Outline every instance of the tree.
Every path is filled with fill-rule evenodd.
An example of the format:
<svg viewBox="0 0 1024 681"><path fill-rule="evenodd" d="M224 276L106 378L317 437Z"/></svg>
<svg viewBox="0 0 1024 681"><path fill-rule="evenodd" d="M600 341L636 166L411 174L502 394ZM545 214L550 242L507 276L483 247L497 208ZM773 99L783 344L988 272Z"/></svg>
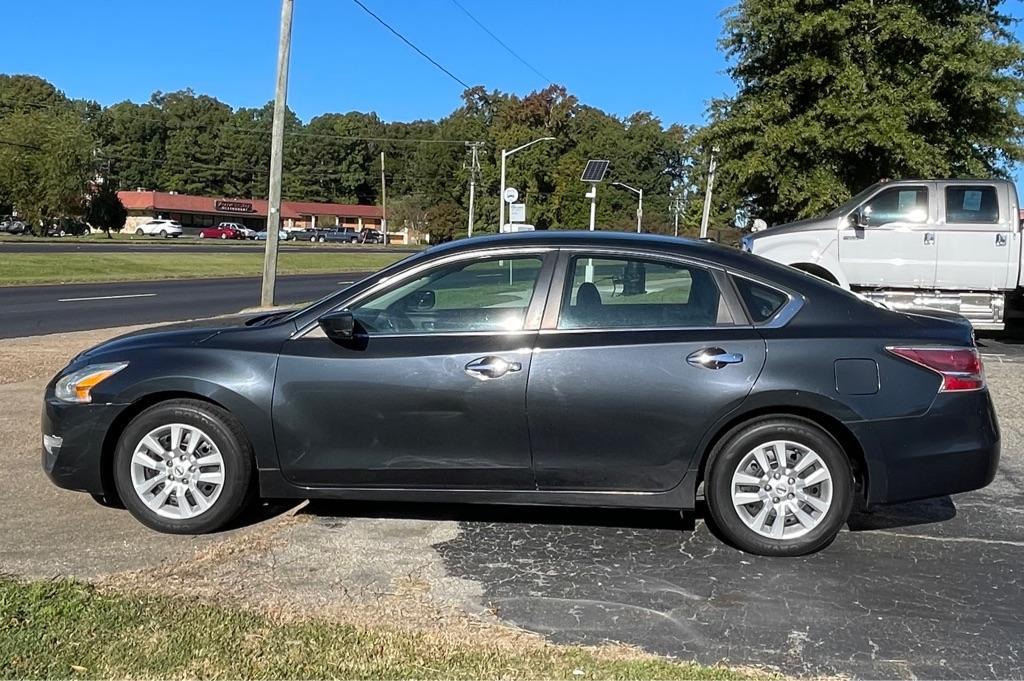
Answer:
<svg viewBox="0 0 1024 681"><path fill-rule="evenodd" d="M0 119L0 162L0 194L17 209L19 213L41 230L43 220L81 214L87 185L92 172L93 142L81 120L72 114L42 109L26 113L14 113Z"/></svg>
<svg viewBox="0 0 1024 681"><path fill-rule="evenodd" d="M99 188L90 198L85 217L87 223L94 227L98 227L104 230L108 238L111 238L111 230L119 231L124 227L127 217L127 210L119 198L111 182L107 180L100 184Z"/></svg>
<svg viewBox="0 0 1024 681"><path fill-rule="evenodd" d="M1022 158L1024 52L1010 31L1011 20L999 10L1003 0L742 0L729 13L721 43L732 61L730 73L739 88L735 96L712 103L712 124L700 136L704 150L718 147L720 176L716 182L751 214L775 223L822 213L882 177L910 177L1007 176L1013 163Z"/></svg>
<svg viewBox="0 0 1024 681"><path fill-rule="evenodd" d="M449 202L443 202L429 208L426 212L425 216L426 230L432 244L447 242L455 238L456 233L465 222L465 215L457 204Z"/></svg>

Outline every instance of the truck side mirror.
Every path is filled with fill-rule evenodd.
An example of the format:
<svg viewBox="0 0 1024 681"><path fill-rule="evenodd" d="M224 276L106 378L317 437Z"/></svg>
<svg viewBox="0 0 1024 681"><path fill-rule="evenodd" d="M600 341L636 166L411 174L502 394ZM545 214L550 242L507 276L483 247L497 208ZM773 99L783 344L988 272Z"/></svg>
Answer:
<svg viewBox="0 0 1024 681"><path fill-rule="evenodd" d="M847 221L849 226L855 228L862 229L868 226L866 218L861 210L859 209L848 215Z"/></svg>

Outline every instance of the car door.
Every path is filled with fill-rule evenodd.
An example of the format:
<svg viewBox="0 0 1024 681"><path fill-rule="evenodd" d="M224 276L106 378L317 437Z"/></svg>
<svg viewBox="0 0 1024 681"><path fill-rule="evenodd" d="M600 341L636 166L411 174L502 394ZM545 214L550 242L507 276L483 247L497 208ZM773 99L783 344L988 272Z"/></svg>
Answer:
<svg viewBox="0 0 1024 681"><path fill-rule="evenodd" d="M272 404L275 436L284 475L298 485L346 487L477 488L534 489L525 403L531 355L555 255L550 249L518 249L484 255L462 254L385 281L344 306L354 316L355 338L346 344L330 341L314 323L283 345Z"/></svg>
<svg viewBox="0 0 1024 681"><path fill-rule="evenodd" d="M721 271L708 266L650 253L624 253L595 250L565 250L560 256L532 363L527 398L535 473L539 489L561 490L665 491L679 484L711 424L740 405L750 391L765 362L765 342L744 317L735 294Z"/></svg>
<svg viewBox="0 0 1024 681"><path fill-rule="evenodd" d="M959 290L995 290L1016 287L1016 274L1011 265L1018 252L1017 221L1011 213L1006 188L984 183L973 184L957 184L946 185L942 192L942 207L936 232L938 258L936 288Z"/></svg>
<svg viewBox="0 0 1024 681"><path fill-rule="evenodd" d="M865 201L850 217L848 223L840 226L839 255L841 266L851 286L889 288L930 288L934 286L937 255L935 240L935 209L930 198L934 190L934 183L911 184L885 187Z"/></svg>

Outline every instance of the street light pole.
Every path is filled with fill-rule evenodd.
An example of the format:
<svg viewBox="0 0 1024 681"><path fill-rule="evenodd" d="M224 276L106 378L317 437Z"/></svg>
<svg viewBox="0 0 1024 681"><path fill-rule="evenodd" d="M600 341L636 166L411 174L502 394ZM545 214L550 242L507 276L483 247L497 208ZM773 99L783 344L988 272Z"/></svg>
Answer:
<svg viewBox="0 0 1024 681"><path fill-rule="evenodd" d="M638 195L639 198L637 212L637 232L638 234L642 232L643 200L643 188L638 189L621 182L613 182L612 185L626 189Z"/></svg>
<svg viewBox="0 0 1024 681"><path fill-rule="evenodd" d="M533 145L543 141L551 141L555 139L554 137L542 137L510 150L503 149L501 153L500 190L499 232L501 232L505 223L505 206L506 202L504 196L506 185L506 162L508 157Z"/></svg>
<svg viewBox="0 0 1024 681"><path fill-rule="evenodd" d="M274 305L280 222L281 190L283 155L283 140L292 24L293 0L282 0L274 109L273 113L271 159L268 203L267 236L261 295L261 306L269 307Z"/></svg>

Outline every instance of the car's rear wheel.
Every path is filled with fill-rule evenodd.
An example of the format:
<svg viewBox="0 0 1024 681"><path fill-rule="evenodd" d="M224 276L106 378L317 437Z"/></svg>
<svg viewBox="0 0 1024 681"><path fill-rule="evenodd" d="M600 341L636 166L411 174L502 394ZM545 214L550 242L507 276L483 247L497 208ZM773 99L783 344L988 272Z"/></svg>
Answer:
<svg viewBox="0 0 1024 681"><path fill-rule="evenodd" d="M226 410L202 401L182 399L160 403L144 411L131 421L120 437L114 460L114 477L119 496L132 515L148 527L163 532L183 534L198 534L218 530L233 520L246 504L252 487L253 466L251 449L238 422Z"/></svg>
<svg viewBox="0 0 1024 681"><path fill-rule="evenodd" d="M201 232L198 234L198 238L203 239L206 237L205 233Z"/></svg>
<svg viewBox="0 0 1024 681"><path fill-rule="evenodd" d="M168 238L168 234L167 230L161 230L160 232L160 236L165 239Z"/></svg>
<svg viewBox="0 0 1024 681"><path fill-rule="evenodd" d="M220 237L222 240L226 240L228 237L227 233L221 233Z"/></svg>
<svg viewBox="0 0 1024 681"><path fill-rule="evenodd" d="M322 236L317 240L321 243L325 243L326 239L326 238Z"/></svg>
<svg viewBox="0 0 1024 681"><path fill-rule="evenodd" d="M705 496L715 525L729 542L748 552L772 556L797 556L815 552L832 542L849 516L853 498L853 478L849 460L834 438L810 421L789 417L768 417L742 425L727 435L709 463L705 486Z"/></svg>

